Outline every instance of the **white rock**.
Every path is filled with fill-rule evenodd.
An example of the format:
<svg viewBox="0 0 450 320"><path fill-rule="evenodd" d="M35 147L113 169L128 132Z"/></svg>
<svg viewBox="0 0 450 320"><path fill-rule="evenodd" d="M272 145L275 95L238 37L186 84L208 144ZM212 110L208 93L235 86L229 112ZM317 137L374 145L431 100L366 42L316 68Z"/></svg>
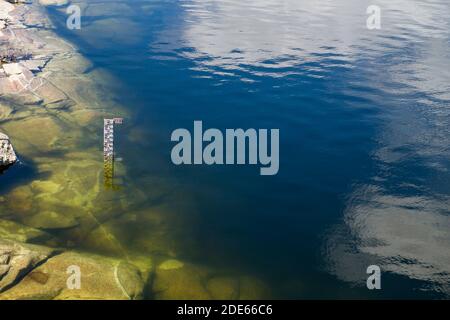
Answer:
<svg viewBox="0 0 450 320"><path fill-rule="evenodd" d="M3 0L0 0L0 19L4 19L4 18L8 17L8 13L12 11L16 7L10 3Z"/></svg>
<svg viewBox="0 0 450 320"><path fill-rule="evenodd" d="M4 134L0 133L0 168L6 166L10 165L16 162L17 158L8 136Z"/></svg>
<svg viewBox="0 0 450 320"><path fill-rule="evenodd" d="M39 3L44 6L60 6L68 4L69 1L67 0L39 0Z"/></svg>
<svg viewBox="0 0 450 320"><path fill-rule="evenodd" d="M4 70L7 75L13 75L20 74L22 73L22 69L20 65L17 63L7 63L9 64L4 64L3 67Z"/></svg>

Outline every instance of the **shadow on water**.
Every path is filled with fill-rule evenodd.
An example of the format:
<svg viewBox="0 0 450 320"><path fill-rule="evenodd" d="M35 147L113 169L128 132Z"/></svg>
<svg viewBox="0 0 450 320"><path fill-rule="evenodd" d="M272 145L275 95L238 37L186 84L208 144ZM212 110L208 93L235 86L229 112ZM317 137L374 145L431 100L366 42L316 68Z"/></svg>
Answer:
<svg viewBox="0 0 450 320"><path fill-rule="evenodd" d="M34 180L38 175L38 173L31 159L20 157L19 156L19 160L13 165L5 169L0 171L0 196L7 193L14 188L21 185L24 185Z"/></svg>

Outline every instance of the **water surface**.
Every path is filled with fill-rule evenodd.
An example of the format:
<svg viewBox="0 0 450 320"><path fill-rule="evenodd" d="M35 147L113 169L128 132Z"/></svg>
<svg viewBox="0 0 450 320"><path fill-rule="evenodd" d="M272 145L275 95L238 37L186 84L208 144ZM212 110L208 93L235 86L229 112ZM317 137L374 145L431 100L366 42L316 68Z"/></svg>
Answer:
<svg viewBox="0 0 450 320"><path fill-rule="evenodd" d="M415 1L397 0L376 2L382 9L382 30L367 30L366 25L368 1L240 0L204 1L83 0L72 2L82 7L82 30L66 30L64 9L51 8L50 12L61 34L77 45L82 53L93 62L95 68L107 70L119 79L114 96L131 112L119 132L117 150L127 167L126 178L136 187L147 192L148 201L130 204L135 213L163 204L172 221L163 227L127 223L115 227L122 236L124 251L169 255L217 270L224 269L257 277L269 285L273 298L401 298L448 297L450 274L450 172L450 116L450 42L449 3L441 0ZM177 128L192 128L194 120L201 120L207 128L280 128L280 172L274 176L261 176L255 166L174 166L170 160L170 133ZM366 267L372 264L380 265L383 271L383 290L375 292L365 289ZM143 240L161 233L161 227L170 234L170 240L145 245Z"/></svg>

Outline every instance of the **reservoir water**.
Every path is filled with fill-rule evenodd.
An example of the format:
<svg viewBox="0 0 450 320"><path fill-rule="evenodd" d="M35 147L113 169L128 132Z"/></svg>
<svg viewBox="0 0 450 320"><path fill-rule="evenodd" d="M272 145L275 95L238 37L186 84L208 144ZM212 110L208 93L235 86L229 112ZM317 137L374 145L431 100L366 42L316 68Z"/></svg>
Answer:
<svg viewBox="0 0 450 320"><path fill-rule="evenodd" d="M93 64L92 68L113 75L114 83L107 83L113 100L126 108L128 114L116 131L116 152L125 167L120 188L108 194L113 200L127 202L127 210L105 222L126 253L151 256L156 262L161 257L172 257L224 275L246 275L258 280L271 298L444 298L450 294L450 57L450 4L443 0L381 0L375 2L381 9L381 29L369 30L366 25L368 1L242 0L75 0L70 3L81 7L81 30L67 30L65 7L48 7L49 12L59 34L73 44ZM173 165L170 155L174 143L170 141L172 131L179 128L192 129L195 120L201 120L205 128L280 129L280 167L277 175L261 177L258 166L242 165ZM366 268L376 264L382 269L382 290L368 290ZM73 247L115 255L113 250L75 240L71 237ZM92 135L101 156L102 118L98 130ZM138 201L126 191L139 190L143 196Z"/></svg>

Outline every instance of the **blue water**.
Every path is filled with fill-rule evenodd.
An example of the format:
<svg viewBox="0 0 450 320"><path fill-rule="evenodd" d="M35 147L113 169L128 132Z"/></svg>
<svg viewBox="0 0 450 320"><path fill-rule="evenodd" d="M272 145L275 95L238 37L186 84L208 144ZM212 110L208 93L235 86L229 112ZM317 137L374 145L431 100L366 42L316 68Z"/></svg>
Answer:
<svg viewBox="0 0 450 320"><path fill-rule="evenodd" d="M49 9L60 34L75 43L96 68L107 70L120 80L119 89L113 93L130 112L117 147L128 166L128 176L144 189L160 180L172 186L178 196L170 206L181 209L188 200L191 208L177 212L189 225L178 237L185 245L180 254L182 258L215 268L225 267L258 276L268 284L274 298L448 298L450 274L450 139L450 21L450 5L445 1L376 1L382 9L382 29L369 31L366 27L368 1L249 0L189 0L177 1L109 0L72 1L83 7L82 30L66 30L64 9ZM202 120L205 128L276 128L280 130L280 170L276 176L260 176L258 166L174 166L170 159L172 131L178 128L192 129L194 120ZM369 291L366 287L366 268L373 263L382 268L382 290ZM130 144L125 136L137 133L141 138Z"/></svg>

